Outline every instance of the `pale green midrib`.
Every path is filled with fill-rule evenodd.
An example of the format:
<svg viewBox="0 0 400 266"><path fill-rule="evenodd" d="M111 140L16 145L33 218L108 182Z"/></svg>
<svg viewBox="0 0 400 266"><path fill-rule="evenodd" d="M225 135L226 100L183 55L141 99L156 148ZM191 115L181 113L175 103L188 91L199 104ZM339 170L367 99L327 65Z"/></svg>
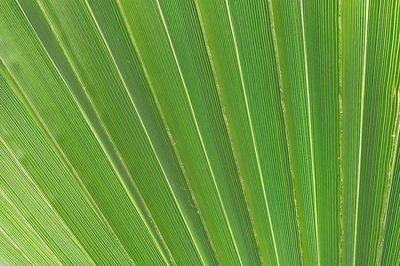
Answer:
<svg viewBox="0 0 400 266"><path fill-rule="evenodd" d="M166 123L166 120L161 108L158 100L154 93L154 87L148 74L147 69L144 63L140 52L127 21L126 16L121 5L120 6L120 1L117 1L117 5L125 26L128 33L129 38L131 42L135 52L138 57L141 68L142 67L145 77L147 83L151 89L151 93L154 100L156 104L157 110L160 115L162 122L165 127ZM196 199L193 194L193 190L190 185L187 174L180 156L174 144L174 140L170 132L167 132L169 142L172 146L174 152L179 164L179 166L182 171L190 192L190 195L194 203L199 215L202 224L204 229L207 236L207 240L211 247L214 254L216 254L216 250L212 241L211 242L211 237L207 227L206 227L204 219ZM201 253L199 249L199 256Z"/></svg>
<svg viewBox="0 0 400 266"><path fill-rule="evenodd" d="M47 50L36 33L36 32L30 23L28 19L27 19L38 41L42 47L48 58L51 62L54 68L62 80L64 84L68 89L75 102L77 105L80 112L96 138L111 165L118 176L120 180L122 186L123 186L131 201L137 210L153 238L163 257L167 264L168 264L163 252L161 248L160 248L152 230L150 230L151 226L150 226L148 221L143 217L147 217L146 216L138 205L138 204L129 191L124 182L122 176L115 163L109 156L110 156L105 147L103 141L99 136L96 131L92 126L92 124L86 114L75 95L72 91L68 83L67 83L52 59ZM121 161L120 163L123 167L123 169L132 180L132 178L128 170L126 169L125 164L122 159L119 155L118 150L111 139L90 98L86 91L84 91L95 113L96 117L99 121L103 128L110 142L114 149L117 156ZM54 34L72 70L83 89L84 87L79 77L66 52L65 48L62 43L58 38L58 34ZM44 9L40 1L37 2L43 14L49 23L48 15ZM117 234L113 233L117 238L126 253L130 258L133 264L133 259L126 251L123 245L116 235ZM41 123L43 127L44 123L40 118L36 111L34 111L35 116ZM142 199L142 196L133 181L133 183L135 190L138 194L140 199ZM53 32L54 32L53 24L48 23ZM24 96L25 100L28 101L28 99L21 90L20 91ZM46 132L51 135L50 131L46 128ZM55 144L56 143L55 139L51 138ZM142 201L144 206L147 208L143 200ZM112 229L108 223L107 221L108 226ZM59 146L58 148L60 151L61 149ZM33 108L32 104L29 105ZM20 7L23 12L22 7ZM152 216L148 214L150 217Z"/></svg>
<svg viewBox="0 0 400 266"><path fill-rule="evenodd" d="M344 226L344 170L343 161L344 139L343 129L344 125L343 118L343 103L342 99L343 87L343 61L342 57L343 49L343 33L342 10L342 0L338 0L338 60L338 64L339 88L338 93L339 127L339 174L340 178L339 183L339 232L339 263L343 263L343 257L344 233L345 233Z"/></svg>
<svg viewBox="0 0 400 266"><path fill-rule="evenodd" d="M235 248L235 251L241 265L243 265L241 258L232 229L230 223L228 216L219 191L218 186L215 180L215 175L212 168L204 143L194 111L190 97L188 91L187 85L184 78L175 50L168 28L158 0L156 0L157 4L157 8L159 12L169 44L178 70L181 81L183 85L186 97L188 101L191 113L192 118L195 125L197 134L200 140L203 152L206 159L207 163L217 194L219 203L221 206L226 224L227 224L231 239Z"/></svg>
<svg viewBox="0 0 400 266"><path fill-rule="evenodd" d="M296 191L294 182L295 178L295 174L293 169L291 155L292 157L291 149L291 145L289 140L288 127L288 119L285 110L285 104L283 98L283 92L284 88L283 83L283 79L281 69L281 65L279 55L279 48L276 37L275 26L275 20L273 8L272 0L268 0L268 8L271 28L271 32L273 44L275 61L276 70L278 78L280 103L281 109L281 113L284 120L283 127L284 127L286 148L287 149L289 170L291 179L294 206L295 206L296 227L298 235L298 239L297 241L299 248L300 257L300 261L303 265L304 259L302 247L300 223L299 218L299 212L297 204L296 195Z"/></svg>
<svg viewBox="0 0 400 266"><path fill-rule="evenodd" d="M308 131L310 145L311 161L312 178L313 192L313 211L315 227L316 244L317 252L317 264L320 265L320 254L319 243L318 222L318 218L316 192L316 177L315 172L314 151L312 133L311 115L310 96L310 92L308 70L308 65L307 54L305 30L303 0L300 0L301 25L302 31L303 50L304 58L305 80L306 81L307 107Z"/></svg>
<svg viewBox="0 0 400 266"><path fill-rule="evenodd" d="M41 189L34 180L31 175L20 162L15 155L13 151L5 141L1 135L0 136L0 142L6 149L10 154L16 165L22 172L31 182L35 187L39 193L39 194L44 201L47 205L56 215L64 226L73 237L74 242L81 250L93 264L94 265L96 265L93 258L81 243L74 233L61 217L52 204L48 200L47 198Z"/></svg>
<svg viewBox="0 0 400 266"><path fill-rule="evenodd" d="M354 215L355 211L357 182L358 166L357 162L359 150L360 124L360 111L355 111L360 109L361 105L361 92L363 53L363 29L362 25L365 18L363 17L365 3L357 3L353 1L346 1L340 0L340 5L339 32L340 43L339 44L341 64L342 69L339 71L341 86L339 93L342 103L341 109L342 135L340 136L342 157L343 159L341 166L343 180L342 185L341 197L343 201L342 219L344 231L342 242L343 248L342 263L348 265L353 265L354 255L354 244L355 222Z"/></svg>
<svg viewBox="0 0 400 266"><path fill-rule="evenodd" d="M363 65L362 75L361 96L360 124L359 148L358 162L357 169L357 177L356 200L356 207L355 220L354 227L355 225L354 234L353 259L353 266L357 265L356 264L357 244L358 218L359 212L359 199L360 189L361 169L362 147L363 126L364 114L364 106L366 75L367 51L368 24L369 14L369 1L371 0L366 0L365 19L364 42Z"/></svg>
<svg viewBox="0 0 400 266"><path fill-rule="evenodd" d="M261 168L258 151L255 138L254 132L253 125L249 108L244 80L242 70L238 48L235 33L233 26L230 10L229 2L225 0L225 4L227 11L229 22L231 32L234 45L235 53L238 66L239 70L241 86L242 86L246 109L246 113L248 120L250 128L252 138L253 150L254 148L257 164L258 172L262 187L264 200L265 202L268 217L268 221L271 232L276 260L278 265L280 265L279 260L279 256L277 251L277 247L275 238L275 234L273 229L270 211L264 184L263 175Z"/></svg>
<svg viewBox="0 0 400 266"><path fill-rule="evenodd" d="M220 88L215 68L215 65L211 55L211 53L206 36L204 24L198 2L198 0L194 0L197 18L199 22L201 29L202 38L205 44L205 46L213 77L214 82L217 89L218 97L218 101L220 105L222 112L224 124L227 130L228 140L230 144L230 150L234 159L237 171L240 181L240 187L241 191L244 196L245 205L248 212L250 211L249 206L247 202L243 188L244 184L243 184L241 175L240 174L240 169L238 161L236 156L237 156L234 150L233 145L232 137L230 132L230 128L226 114L226 111L221 101ZM258 237L256 235L256 231L253 219L250 214L249 218L251 225L252 233L256 243L257 249L257 253L259 257L260 261L262 261L262 257L260 252L259 243Z"/></svg>
<svg viewBox="0 0 400 266"><path fill-rule="evenodd" d="M0 187L0 197L3 197L6 202L12 207L13 211L15 211L21 220L23 220L24 225L32 232L32 234L42 241L41 244L54 258L58 263L58 265L62 265L61 261L45 241L29 223L25 218L23 214L19 211L18 207L9 199L5 192ZM0 230L4 231L4 233L6 233L1 226L0 225Z"/></svg>

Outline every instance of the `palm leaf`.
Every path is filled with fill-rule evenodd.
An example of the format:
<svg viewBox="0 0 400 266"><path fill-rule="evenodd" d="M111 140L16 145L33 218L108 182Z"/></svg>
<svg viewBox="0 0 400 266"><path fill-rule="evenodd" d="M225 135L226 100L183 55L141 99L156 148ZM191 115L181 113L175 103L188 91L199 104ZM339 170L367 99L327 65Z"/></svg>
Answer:
<svg viewBox="0 0 400 266"><path fill-rule="evenodd" d="M399 155L400 21L400 2L395 0L297 0L249 0L243 1L221 0L148 0L63 1L51 0L4 0L0 5L0 263L8 265L287 265L398 265L400 261L399 193L400 171Z"/></svg>

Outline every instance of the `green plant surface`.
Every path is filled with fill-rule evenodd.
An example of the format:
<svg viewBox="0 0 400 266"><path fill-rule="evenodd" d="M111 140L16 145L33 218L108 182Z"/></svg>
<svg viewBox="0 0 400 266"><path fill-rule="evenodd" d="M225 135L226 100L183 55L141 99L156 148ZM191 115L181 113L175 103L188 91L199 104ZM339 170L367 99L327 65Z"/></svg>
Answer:
<svg viewBox="0 0 400 266"><path fill-rule="evenodd" d="M400 145L400 0L101 0L2 0L0 4L0 265L366 265L400 265Z"/></svg>

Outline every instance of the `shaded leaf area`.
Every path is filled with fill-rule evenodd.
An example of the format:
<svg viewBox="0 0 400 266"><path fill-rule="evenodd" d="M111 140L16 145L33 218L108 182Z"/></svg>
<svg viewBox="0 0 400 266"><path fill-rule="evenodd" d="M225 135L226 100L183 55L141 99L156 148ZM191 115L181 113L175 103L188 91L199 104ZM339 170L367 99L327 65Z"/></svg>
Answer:
<svg viewBox="0 0 400 266"><path fill-rule="evenodd" d="M400 168L398 139L400 126L400 2L396 0L325 1L311 0L187 0L104 0L59 1L55 0L5 0L0 2L0 264L11 265L372 265L398 265L400 261Z"/></svg>

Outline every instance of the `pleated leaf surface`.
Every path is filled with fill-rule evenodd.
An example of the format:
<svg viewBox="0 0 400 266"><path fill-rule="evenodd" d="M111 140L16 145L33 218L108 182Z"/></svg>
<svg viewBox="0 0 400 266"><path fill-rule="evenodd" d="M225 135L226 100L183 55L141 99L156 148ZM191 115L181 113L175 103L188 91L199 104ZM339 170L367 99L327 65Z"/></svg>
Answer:
<svg viewBox="0 0 400 266"><path fill-rule="evenodd" d="M399 265L400 261L400 95L400 1L396 0L130 0L2 0L0 4L0 265Z"/></svg>

